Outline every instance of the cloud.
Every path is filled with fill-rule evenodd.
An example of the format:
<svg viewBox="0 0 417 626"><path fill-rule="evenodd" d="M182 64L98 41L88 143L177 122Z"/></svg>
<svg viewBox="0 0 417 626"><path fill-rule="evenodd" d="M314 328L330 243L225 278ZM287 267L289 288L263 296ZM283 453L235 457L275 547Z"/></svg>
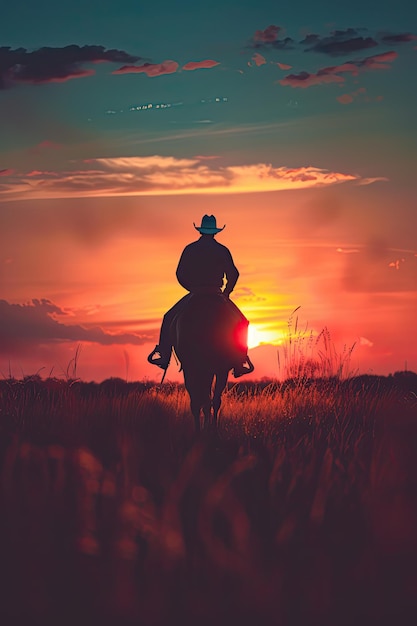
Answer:
<svg viewBox="0 0 417 626"><path fill-rule="evenodd" d="M209 60L205 60L197 62L189 62L185 64L182 68L184 70L207 69L209 69L216 66L220 64L218 61L216 61L208 59Z"/></svg>
<svg viewBox="0 0 417 626"><path fill-rule="evenodd" d="M162 75L167 74L175 73L179 67L178 63L172 60L167 60L160 64L145 63L139 66L133 65L126 65L112 72L112 74L143 73L145 73L149 77L153 77Z"/></svg>
<svg viewBox="0 0 417 626"><path fill-rule="evenodd" d="M44 140L28 150L28 152L35 155L45 153L46 151L53 150L58 150L62 149L63 145L49 140Z"/></svg>
<svg viewBox="0 0 417 626"><path fill-rule="evenodd" d="M287 64L276 62L277 66L282 70L287 70L292 69L292 66Z"/></svg>
<svg viewBox="0 0 417 626"><path fill-rule="evenodd" d="M308 45L312 45L316 43L320 40L320 36L318 34L310 33L312 34L308 34L304 39L300 41L300 44Z"/></svg>
<svg viewBox="0 0 417 626"><path fill-rule="evenodd" d="M57 316L65 316L66 312L49 300L45 299L33 299L29 304L12 304L5 300L0 300L0 352L6 348L13 347L16 343L35 344L53 343L69 341L80 342L90 342L103 345L124 344L142 345L150 340L149 334L139 335L131 333L126 333L114 335L103 331L100 327L86 328L80 325L67 325L56 319Z"/></svg>
<svg viewBox="0 0 417 626"><path fill-rule="evenodd" d="M317 74L311 74L305 71L303 71L298 74L291 74L278 81L281 85L301 88L307 88L316 85L326 83L344 83L344 78L337 75L319 71Z"/></svg>
<svg viewBox="0 0 417 626"><path fill-rule="evenodd" d="M367 57L357 62L358 67L375 70L384 69L390 69L390 64L398 57L398 53L394 51L390 51Z"/></svg>
<svg viewBox="0 0 417 626"><path fill-rule="evenodd" d="M59 144L55 142L49 140L45 140L41 142L34 148L41 149L54 149L52 150L61 149L63 144Z"/></svg>
<svg viewBox="0 0 417 626"><path fill-rule="evenodd" d="M250 47L258 49L261 48L277 49L278 50L293 49L294 45L294 40L290 37L286 37L281 40L277 40L270 42L261 42L257 41L252 43Z"/></svg>
<svg viewBox="0 0 417 626"><path fill-rule="evenodd" d="M344 94L340 96L339 96L336 98L340 103L345 105L348 104L352 103L354 99L351 94Z"/></svg>
<svg viewBox="0 0 417 626"><path fill-rule="evenodd" d="M375 183L376 182L388 182L390 178L384 177L367 177L369 178L364 178L359 180L357 184L363 186L364 186Z"/></svg>
<svg viewBox="0 0 417 626"><path fill-rule="evenodd" d="M38 84L54 82L64 82L70 79L93 75L95 70L82 68L85 64L101 62L108 62L117 63L138 61L140 57L131 55L124 51L114 49L106 50L103 46L91 45L79 46L75 44L63 47L46 47L30 52L23 48L15 49L0 47L0 90L17 83L25 83Z"/></svg>
<svg viewBox="0 0 417 626"><path fill-rule="evenodd" d="M200 161L207 160L219 159L221 157L218 155L197 155L193 158Z"/></svg>
<svg viewBox="0 0 417 626"><path fill-rule="evenodd" d="M361 71L372 70L390 69L390 64L398 57L398 53L394 51L386 52L370 56L360 60L346 62L340 65L326 67L318 70L317 74L303 71L298 74L291 74L278 81L281 85L294 87L305 88L324 83L342 83L346 80L339 74L349 73L356 77ZM343 101L338 100L345 104L351 102L348 98L343 97ZM360 93L362 88L356 92Z"/></svg>
<svg viewBox="0 0 417 626"><path fill-rule="evenodd" d="M362 336L360 337L359 338L359 345L362 346L371 347L375 344L372 341Z"/></svg>
<svg viewBox="0 0 417 626"><path fill-rule="evenodd" d="M381 37L381 41L384 43L393 44L397 44L406 43L417 39L416 35L409 33L400 33L398 34L386 34Z"/></svg>
<svg viewBox="0 0 417 626"><path fill-rule="evenodd" d="M12 169L3 169L1 170L0 171L0 176L11 176L14 172L14 170Z"/></svg>
<svg viewBox="0 0 417 626"><path fill-rule="evenodd" d="M254 48L281 49L279 50L288 49L292 49L294 41L291 37L286 37L283 39L278 39L278 35L283 29L276 25L270 25L264 30L256 30L249 47Z"/></svg>
<svg viewBox="0 0 417 626"><path fill-rule="evenodd" d="M273 42L277 40L278 34L281 29L278 25L270 25L264 30L256 30L255 34L253 38L255 42L260 42L269 43Z"/></svg>
<svg viewBox="0 0 417 626"><path fill-rule="evenodd" d="M239 300L239 304L246 303L255 303L267 301L265 297L256 295L254 291L250 288L245 286L240 286L233 290L233 296L234 300Z"/></svg>
<svg viewBox="0 0 417 626"><path fill-rule="evenodd" d="M362 87L360 87L355 91L341 95L336 98L340 103L345 105L348 104L352 103L354 100L360 96L364 97L369 100L369 99L366 95L365 97L366 92L366 88Z"/></svg>
<svg viewBox="0 0 417 626"><path fill-rule="evenodd" d="M337 30L332 32L330 36L322 37L315 35L309 35L300 43L309 46L305 51L311 51L326 54L330 56L340 56L377 46L378 42L371 37L366 37L358 36L357 29L349 28L345 30Z"/></svg>
<svg viewBox="0 0 417 626"><path fill-rule="evenodd" d="M91 159L80 164L73 171L59 172L42 172L37 170L11 178L0 191L4 199L123 196L158 195L169 195L197 193L240 193L282 190L324 186L359 179L357 175L330 171L310 166L306 167L290 168L284 166L278 167L265 163L223 167L217 164L216 160L184 159L165 156L154 155L146 157L127 157Z"/></svg>
<svg viewBox="0 0 417 626"><path fill-rule="evenodd" d="M257 67L258 65L258 67L267 63L265 57L258 53L255 53L252 57L252 59L254 62ZM250 65L250 63L247 64Z"/></svg>

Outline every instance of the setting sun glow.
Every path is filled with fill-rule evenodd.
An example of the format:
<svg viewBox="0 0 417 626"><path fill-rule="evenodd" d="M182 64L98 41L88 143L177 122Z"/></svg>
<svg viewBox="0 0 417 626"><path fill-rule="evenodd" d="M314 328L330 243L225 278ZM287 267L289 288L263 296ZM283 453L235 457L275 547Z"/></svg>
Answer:
<svg viewBox="0 0 417 626"><path fill-rule="evenodd" d="M248 345L249 349L254 348L262 344L276 344L280 343L280 338L278 333L254 324L249 324L248 333Z"/></svg>

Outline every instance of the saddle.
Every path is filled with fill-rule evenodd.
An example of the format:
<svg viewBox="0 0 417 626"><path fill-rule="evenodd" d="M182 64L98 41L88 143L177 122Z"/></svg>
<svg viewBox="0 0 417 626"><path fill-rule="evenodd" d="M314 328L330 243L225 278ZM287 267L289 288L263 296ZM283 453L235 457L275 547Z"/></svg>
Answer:
<svg viewBox="0 0 417 626"><path fill-rule="evenodd" d="M232 367L235 363L244 360L247 355L247 333L248 321L234 304L220 293L199 292L191 294L174 318L171 327L171 338L175 351L181 362L185 359L191 360L197 363L205 360L211 362L221 359Z"/></svg>

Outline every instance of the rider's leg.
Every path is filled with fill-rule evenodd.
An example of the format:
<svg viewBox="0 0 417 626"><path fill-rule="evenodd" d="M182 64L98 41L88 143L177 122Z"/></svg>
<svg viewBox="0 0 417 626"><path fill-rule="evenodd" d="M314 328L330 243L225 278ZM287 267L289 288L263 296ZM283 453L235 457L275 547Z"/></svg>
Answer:
<svg viewBox="0 0 417 626"><path fill-rule="evenodd" d="M159 342L155 347L153 351L149 354L148 359L149 362L163 369L167 369L169 365L172 351L172 343L170 333L170 327L175 316L181 308L184 302L189 298L190 294L188 294L180 300L168 311L165 314L161 325Z"/></svg>

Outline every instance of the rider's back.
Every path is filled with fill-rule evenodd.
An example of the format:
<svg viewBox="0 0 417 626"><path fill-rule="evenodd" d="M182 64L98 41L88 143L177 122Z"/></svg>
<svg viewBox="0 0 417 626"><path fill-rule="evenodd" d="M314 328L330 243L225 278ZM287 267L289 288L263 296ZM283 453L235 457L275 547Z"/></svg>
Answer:
<svg viewBox="0 0 417 626"><path fill-rule="evenodd" d="M227 276L227 281L234 285L236 283L239 273L235 266L229 250L213 238L200 237L200 239L186 246L181 256L176 273L178 280L182 286L191 292L208 291L219 291L223 286L223 277Z"/></svg>

